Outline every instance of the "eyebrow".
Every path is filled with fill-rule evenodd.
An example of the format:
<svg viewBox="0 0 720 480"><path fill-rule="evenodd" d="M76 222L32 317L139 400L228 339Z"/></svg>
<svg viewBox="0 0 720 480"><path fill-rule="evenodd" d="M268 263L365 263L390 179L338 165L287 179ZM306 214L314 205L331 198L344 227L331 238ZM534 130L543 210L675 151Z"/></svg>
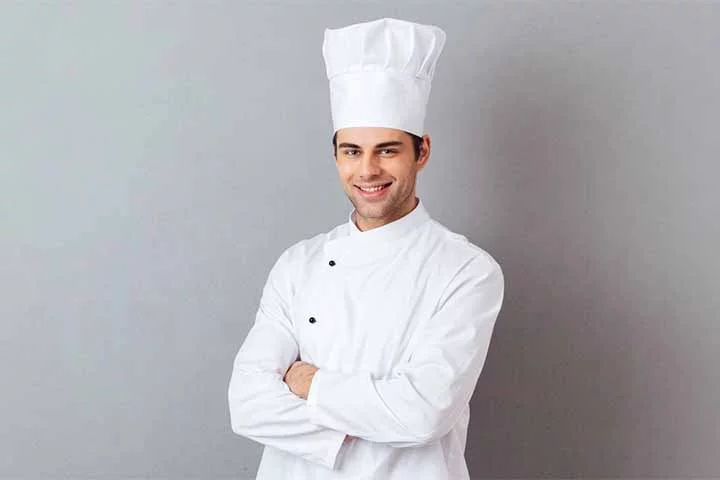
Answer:
<svg viewBox="0 0 720 480"><path fill-rule="evenodd" d="M399 141L389 141L387 142L383 142L378 144L373 147L375 149L380 149L389 147L394 146L404 146L403 142ZM360 145L349 143L340 143L337 148L344 148L361 149Z"/></svg>

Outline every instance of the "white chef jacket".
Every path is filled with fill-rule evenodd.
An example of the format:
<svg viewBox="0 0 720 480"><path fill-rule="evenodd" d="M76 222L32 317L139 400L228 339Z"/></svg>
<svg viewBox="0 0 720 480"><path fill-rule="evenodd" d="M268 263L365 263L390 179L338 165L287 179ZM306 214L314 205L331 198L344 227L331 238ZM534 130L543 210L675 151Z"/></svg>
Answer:
<svg viewBox="0 0 720 480"><path fill-rule="evenodd" d="M343 479L371 480L469 479L464 454L469 416L469 401L485 360L494 325L503 300L504 282L500 267L489 254L431 218L418 197L416 207L404 217L377 228L361 232L354 223L352 210L347 221L326 233L296 243L283 252L270 271L254 324L236 356L228 391L232 431L265 445L256 479L266 480ZM298 358L319 367L312 381L307 401L294 395L282 379L288 368Z"/></svg>

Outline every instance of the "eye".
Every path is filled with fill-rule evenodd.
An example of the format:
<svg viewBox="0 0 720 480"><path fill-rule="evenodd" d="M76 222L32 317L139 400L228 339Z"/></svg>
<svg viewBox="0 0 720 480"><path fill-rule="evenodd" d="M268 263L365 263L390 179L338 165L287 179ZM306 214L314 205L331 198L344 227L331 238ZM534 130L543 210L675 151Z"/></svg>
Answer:
<svg viewBox="0 0 720 480"><path fill-rule="evenodd" d="M353 157L358 155L359 153L359 151L355 149L347 149L343 151L343 154L348 157Z"/></svg>
<svg viewBox="0 0 720 480"><path fill-rule="evenodd" d="M380 150L380 154L384 156L391 156L397 153L397 149L387 148L386 149L382 149Z"/></svg>

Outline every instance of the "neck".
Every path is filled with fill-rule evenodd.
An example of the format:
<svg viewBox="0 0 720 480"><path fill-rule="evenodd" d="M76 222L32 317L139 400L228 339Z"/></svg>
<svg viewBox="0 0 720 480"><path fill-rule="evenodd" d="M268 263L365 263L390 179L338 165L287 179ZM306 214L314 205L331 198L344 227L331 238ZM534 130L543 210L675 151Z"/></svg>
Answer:
<svg viewBox="0 0 720 480"><path fill-rule="evenodd" d="M404 204L388 217L380 219L367 218L360 216L356 209L353 215L353 220L360 231L365 231L380 227L399 219L410 213L416 207L420 200L413 193Z"/></svg>

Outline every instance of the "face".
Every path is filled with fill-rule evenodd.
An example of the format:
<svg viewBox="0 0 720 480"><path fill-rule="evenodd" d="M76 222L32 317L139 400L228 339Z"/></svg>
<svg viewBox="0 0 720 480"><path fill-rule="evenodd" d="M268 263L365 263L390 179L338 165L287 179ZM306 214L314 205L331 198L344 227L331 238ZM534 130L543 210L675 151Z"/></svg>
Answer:
<svg viewBox="0 0 720 480"><path fill-rule="evenodd" d="M356 210L355 222L362 231L384 225L400 218L412 211L416 204L415 200L416 175L428 162L430 151L430 139L428 135L423 136L423 142L419 158L416 159L411 136L402 130L373 127L355 127L337 130L336 164L343 189Z"/></svg>

